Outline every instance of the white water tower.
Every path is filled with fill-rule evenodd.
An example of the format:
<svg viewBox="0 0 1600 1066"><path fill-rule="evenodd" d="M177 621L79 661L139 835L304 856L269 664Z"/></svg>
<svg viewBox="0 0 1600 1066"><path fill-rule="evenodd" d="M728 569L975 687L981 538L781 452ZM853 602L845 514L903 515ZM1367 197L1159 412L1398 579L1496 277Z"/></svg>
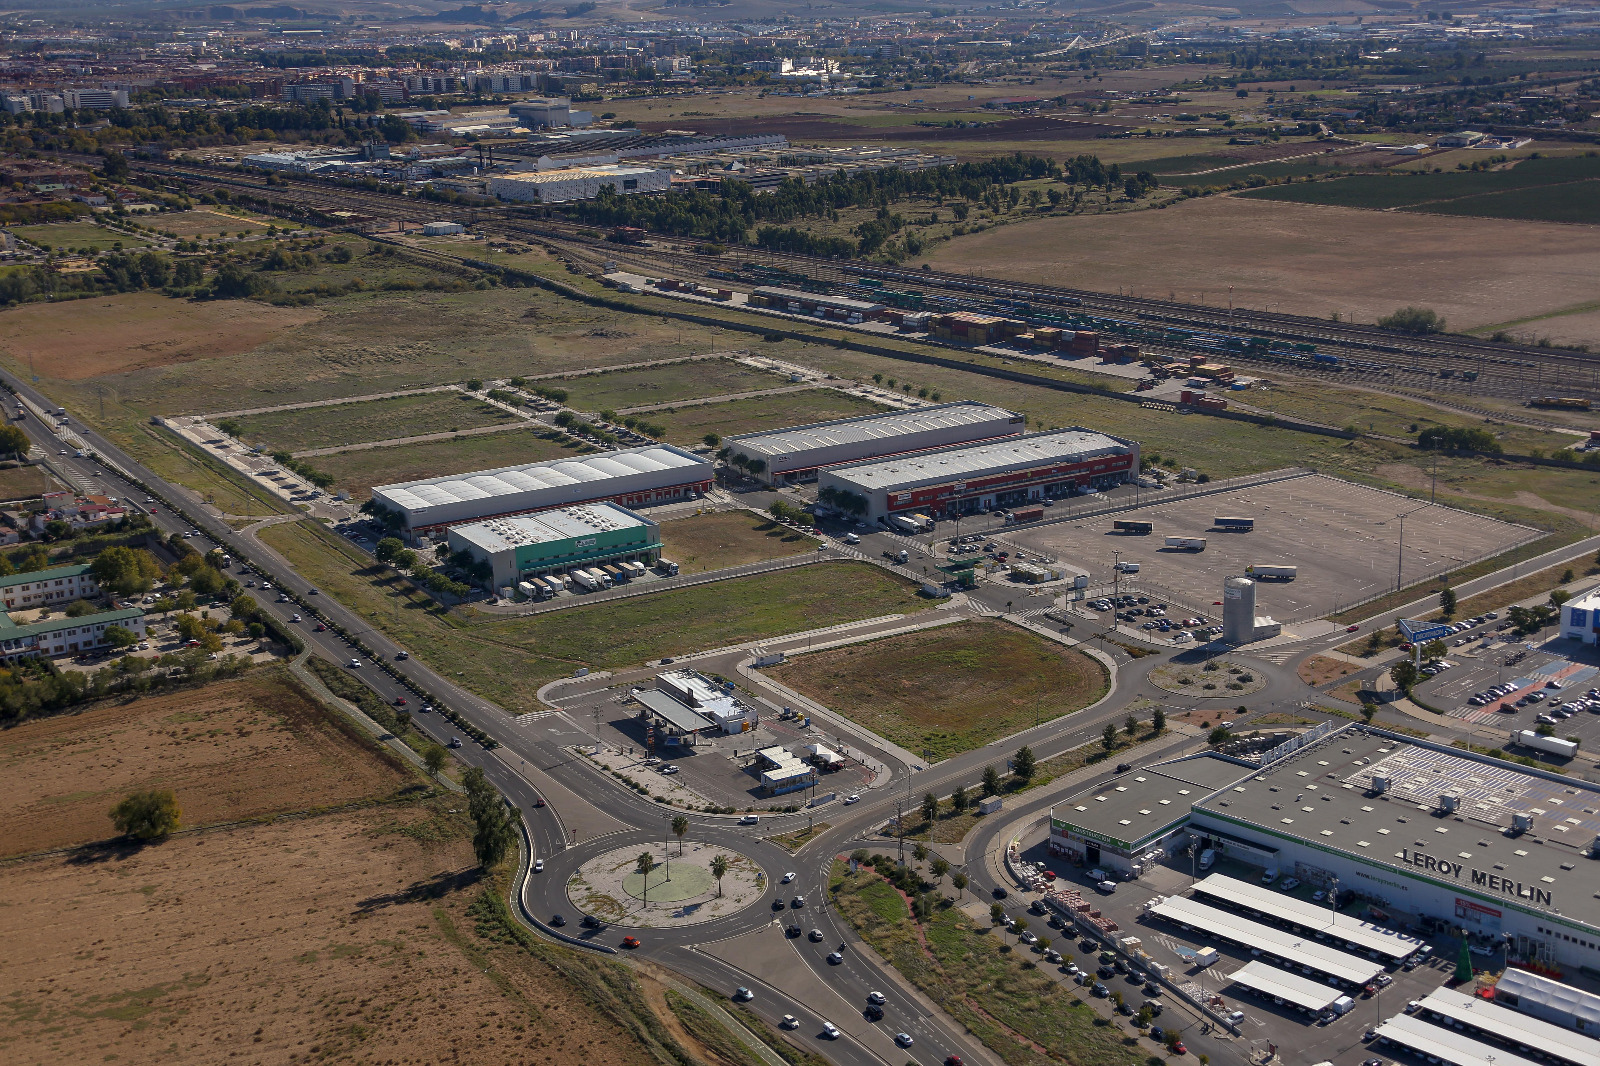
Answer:
<svg viewBox="0 0 1600 1066"><path fill-rule="evenodd" d="M1253 641L1255 633L1256 605L1256 590L1254 581L1244 577L1230 577L1224 583L1223 615L1224 639L1228 644L1243 645Z"/></svg>

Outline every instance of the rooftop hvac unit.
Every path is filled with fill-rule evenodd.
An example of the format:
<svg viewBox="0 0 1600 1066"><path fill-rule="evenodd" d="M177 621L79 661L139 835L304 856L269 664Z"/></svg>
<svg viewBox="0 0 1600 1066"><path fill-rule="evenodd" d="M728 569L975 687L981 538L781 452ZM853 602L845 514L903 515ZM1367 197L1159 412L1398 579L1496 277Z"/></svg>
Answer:
<svg viewBox="0 0 1600 1066"><path fill-rule="evenodd" d="M1371 791L1377 794L1382 794L1388 791L1391 786L1391 778L1387 775L1373 775L1371 781Z"/></svg>
<svg viewBox="0 0 1600 1066"><path fill-rule="evenodd" d="M1520 833L1532 831L1534 819L1532 814L1528 813L1513 813L1512 817L1511 826L1513 832Z"/></svg>
<svg viewBox="0 0 1600 1066"><path fill-rule="evenodd" d="M1454 795L1446 793L1441 793L1438 797L1438 809L1445 813L1453 813L1458 808L1458 797Z"/></svg>

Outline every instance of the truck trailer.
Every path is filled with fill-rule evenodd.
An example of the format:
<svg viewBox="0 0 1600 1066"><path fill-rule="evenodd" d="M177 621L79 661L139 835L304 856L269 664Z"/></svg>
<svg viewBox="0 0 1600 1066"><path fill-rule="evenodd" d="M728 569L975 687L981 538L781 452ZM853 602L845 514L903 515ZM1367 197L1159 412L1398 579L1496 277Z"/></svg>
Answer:
<svg viewBox="0 0 1600 1066"><path fill-rule="evenodd" d="M1515 741L1522 746L1566 758L1575 757L1579 747L1578 743L1551 736L1544 736L1530 730L1522 730L1515 733Z"/></svg>
<svg viewBox="0 0 1600 1066"><path fill-rule="evenodd" d="M892 515L887 517L887 524L892 531L912 535L922 531L922 527L911 517L900 515Z"/></svg>
<svg viewBox="0 0 1600 1066"><path fill-rule="evenodd" d="M1259 580L1293 581L1297 576L1297 566L1256 564L1246 568L1249 576Z"/></svg>
<svg viewBox="0 0 1600 1066"><path fill-rule="evenodd" d="M1165 546L1170 549L1193 551L1204 551L1207 545L1207 538L1191 537L1167 536L1165 540Z"/></svg>

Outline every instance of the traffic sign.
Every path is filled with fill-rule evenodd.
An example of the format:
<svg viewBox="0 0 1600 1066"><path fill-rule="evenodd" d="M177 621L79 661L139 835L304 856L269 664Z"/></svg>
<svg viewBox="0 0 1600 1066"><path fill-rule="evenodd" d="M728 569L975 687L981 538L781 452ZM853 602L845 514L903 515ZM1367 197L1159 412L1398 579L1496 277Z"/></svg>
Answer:
<svg viewBox="0 0 1600 1066"><path fill-rule="evenodd" d="M1412 643L1420 644L1445 637L1456 631L1448 624L1431 623L1423 620L1400 619L1398 625L1403 635Z"/></svg>

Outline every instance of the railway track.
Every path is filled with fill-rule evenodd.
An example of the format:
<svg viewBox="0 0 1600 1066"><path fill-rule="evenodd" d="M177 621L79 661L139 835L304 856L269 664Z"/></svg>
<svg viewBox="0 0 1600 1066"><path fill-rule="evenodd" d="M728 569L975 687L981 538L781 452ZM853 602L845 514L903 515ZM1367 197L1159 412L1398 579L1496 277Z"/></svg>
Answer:
<svg viewBox="0 0 1600 1066"><path fill-rule="evenodd" d="M1270 312L1214 308L1168 301L936 271L912 271L870 263L849 263L760 249L740 249L737 256L832 289L871 295L860 283L865 277L956 306L1018 315L1017 303L1054 311L1088 314L1143 327L1194 330L1237 336L1270 336L1284 342L1311 345L1344 358L1355 374L1243 351L1214 351L1215 358L1314 379L1357 378L1360 385L1396 395L1413 395L1445 378L1452 393L1520 401L1549 392L1600 400L1600 354L1533 347L1455 337L1410 337L1381 329ZM602 241L594 226L528 216L527 209L449 204L289 175L270 185L253 175L196 166L140 161L137 168L196 186L246 191L273 210L308 212L335 219L342 213L384 221L448 220L481 227L507 237L552 241L570 251L587 246L595 255L656 264L656 272L709 278L725 262L653 246L615 245ZM1564 429L1557 423L1440 400L1448 406L1492 417ZM1192 355L1196 346L1167 344L1144 338L1142 348Z"/></svg>

